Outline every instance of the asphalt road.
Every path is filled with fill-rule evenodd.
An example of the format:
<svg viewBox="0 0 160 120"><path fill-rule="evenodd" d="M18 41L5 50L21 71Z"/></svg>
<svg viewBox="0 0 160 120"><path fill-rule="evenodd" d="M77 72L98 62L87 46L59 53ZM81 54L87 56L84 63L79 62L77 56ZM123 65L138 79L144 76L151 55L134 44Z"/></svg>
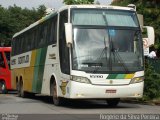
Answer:
<svg viewBox="0 0 160 120"><path fill-rule="evenodd" d="M155 119L159 120L160 118L160 106L150 105L137 104L129 103L121 103L115 108L108 107L105 101L101 100L96 100L66 101L66 103L64 106L60 106L58 107L53 104L52 105L52 100L50 97L37 95L37 96L29 98L21 98L16 96L18 95L11 93L13 94L8 94L6 95L0 94L0 116L1 114L0 120L6 120L3 118L10 114L13 115L17 115L17 114L21 117L26 118L25 115L32 116L31 118L35 116L40 118L43 119L46 114L48 117L48 119L45 118L47 120L51 120L49 118L56 118L58 119L60 115L61 117L62 118L68 120L74 120L76 117L76 120L82 120L82 118L88 119L86 120L93 119L104 119L111 120L113 119L108 119L108 114L120 115L118 114L123 115L128 114L128 119L133 118L133 120L135 120L140 119L139 114L143 115L144 114L151 114L156 115L154 114L159 114L158 116L154 116ZM120 116L122 117L117 116L117 119L123 117L124 117L125 120L125 116ZM151 120L149 115L149 119L146 120ZM138 116L134 115L138 114ZM12 116L10 117L14 117L16 116ZM103 116L106 115L107 113L107 116ZM38 119L36 118L35 118L33 119Z"/></svg>

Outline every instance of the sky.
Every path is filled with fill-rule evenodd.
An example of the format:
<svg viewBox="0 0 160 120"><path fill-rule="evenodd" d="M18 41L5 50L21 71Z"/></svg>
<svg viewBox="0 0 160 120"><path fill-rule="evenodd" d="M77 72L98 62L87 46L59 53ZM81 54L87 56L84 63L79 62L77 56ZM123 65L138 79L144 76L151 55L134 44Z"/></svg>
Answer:
<svg viewBox="0 0 160 120"><path fill-rule="evenodd" d="M4 7L13 6L15 4L17 6L21 6L19 7L26 8L24 7L31 9L34 7L34 8L38 8L39 5L44 5L49 8L53 8L57 9L64 5L63 2L63 0L0 0L0 5L2 5ZM110 4L112 0L97 0L102 4Z"/></svg>

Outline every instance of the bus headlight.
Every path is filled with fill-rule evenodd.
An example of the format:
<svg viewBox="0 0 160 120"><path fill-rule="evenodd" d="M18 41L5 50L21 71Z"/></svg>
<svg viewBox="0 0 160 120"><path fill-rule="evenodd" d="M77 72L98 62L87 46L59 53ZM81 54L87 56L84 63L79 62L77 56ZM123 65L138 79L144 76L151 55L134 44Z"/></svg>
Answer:
<svg viewBox="0 0 160 120"><path fill-rule="evenodd" d="M89 79L85 77L77 76L72 75L71 78L72 82L73 81L84 83L90 84L91 83Z"/></svg>
<svg viewBox="0 0 160 120"><path fill-rule="evenodd" d="M136 77L131 80L130 84L137 83L144 81L144 77L143 76L141 77Z"/></svg>

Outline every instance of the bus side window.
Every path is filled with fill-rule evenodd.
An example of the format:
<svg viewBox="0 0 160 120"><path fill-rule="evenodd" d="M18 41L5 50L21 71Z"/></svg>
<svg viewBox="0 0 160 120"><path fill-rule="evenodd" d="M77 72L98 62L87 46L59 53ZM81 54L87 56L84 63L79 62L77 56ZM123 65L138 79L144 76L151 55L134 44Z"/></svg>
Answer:
<svg viewBox="0 0 160 120"><path fill-rule="evenodd" d="M15 55L15 37L11 42L12 50L12 55L11 53L12 56Z"/></svg>
<svg viewBox="0 0 160 120"><path fill-rule="evenodd" d="M48 36L49 33L48 32L48 27L47 23L45 23L43 29L43 38L44 42L43 40L43 46L46 45L48 38L47 40Z"/></svg>
<svg viewBox="0 0 160 120"><path fill-rule="evenodd" d="M39 27L40 34L39 35L39 41L40 41L38 46L39 48L43 46L44 44L44 27L42 23Z"/></svg>
<svg viewBox="0 0 160 120"><path fill-rule="evenodd" d="M38 47L39 43L39 35L38 37L39 31L39 27L36 27L34 31L34 49L37 49L39 46Z"/></svg>
<svg viewBox="0 0 160 120"><path fill-rule="evenodd" d="M31 50L34 50L35 48L35 30L32 30L31 33Z"/></svg>
<svg viewBox="0 0 160 120"><path fill-rule="evenodd" d="M15 55L19 54L19 44L18 43L20 42L20 38L18 36L15 41Z"/></svg>
<svg viewBox="0 0 160 120"><path fill-rule="evenodd" d="M49 44L56 44L57 42L57 15L55 16L50 20L49 24L50 28L50 32L51 32L49 40Z"/></svg>
<svg viewBox="0 0 160 120"><path fill-rule="evenodd" d="M60 13L60 15L59 31L59 49L60 59L60 63L61 71L66 74L70 74L70 70L69 59L69 49L66 45L65 30L64 23L68 22L68 12L67 10Z"/></svg>
<svg viewBox="0 0 160 120"><path fill-rule="evenodd" d="M21 38L19 49L20 53L24 52L23 51L24 45L23 47L24 38Z"/></svg>
<svg viewBox="0 0 160 120"><path fill-rule="evenodd" d="M0 67L5 68L5 65L3 57L2 52L0 52Z"/></svg>
<svg viewBox="0 0 160 120"><path fill-rule="evenodd" d="M25 32L24 36L23 41L22 47L23 45L22 50L21 52L25 52L27 49L27 34Z"/></svg>
<svg viewBox="0 0 160 120"><path fill-rule="evenodd" d="M29 32L27 36L27 46L26 50L27 48L26 52L27 51L31 50L31 41L32 37L31 34L33 33Z"/></svg>

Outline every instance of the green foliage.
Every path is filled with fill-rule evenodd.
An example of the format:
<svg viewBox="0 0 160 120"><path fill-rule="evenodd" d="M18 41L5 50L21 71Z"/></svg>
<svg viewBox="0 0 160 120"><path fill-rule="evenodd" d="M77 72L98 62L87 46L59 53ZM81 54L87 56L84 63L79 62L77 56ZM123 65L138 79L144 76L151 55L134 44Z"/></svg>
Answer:
<svg viewBox="0 0 160 120"><path fill-rule="evenodd" d="M28 9L27 8L23 9L22 8L15 5L14 6L7 8L2 8L4 7L0 6L0 47L3 44L5 44L5 46L10 46L12 37L15 33L23 29L39 19L43 16L44 16L46 8L43 5L38 8L39 9L35 9L33 8L32 10Z"/></svg>
<svg viewBox="0 0 160 120"><path fill-rule="evenodd" d="M94 0L64 0L63 2L68 5L75 4L93 4Z"/></svg>
<svg viewBox="0 0 160 120"><path fill-rule="evenodd" d="M143 99L146 100L148 100L160 97L160 74L156 73L153 67L150 63L152 63L150 62L155 60L146 60L145 69L145 78L144 91L144 95Z"/></svg>

